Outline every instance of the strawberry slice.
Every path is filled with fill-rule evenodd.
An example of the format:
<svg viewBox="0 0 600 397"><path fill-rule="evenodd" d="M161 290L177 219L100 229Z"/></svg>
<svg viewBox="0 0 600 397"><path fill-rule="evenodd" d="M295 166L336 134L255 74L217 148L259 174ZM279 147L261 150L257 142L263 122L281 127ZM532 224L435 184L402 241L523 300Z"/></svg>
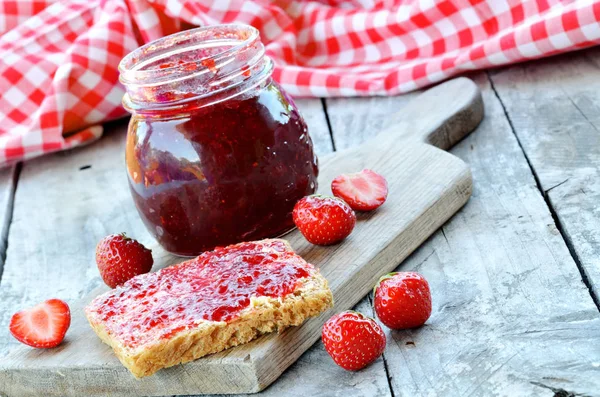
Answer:
<svg viewBox="0 0 600 397"><path fill-rule="evenodd" d="M332 181L331 188L333 195L342 199L348 203L353 210L357 211L370 211L375 209L382 205L386 200L388 193L388 188L386 179L378 173L368 169L365 169L357 173L341 174Z"/></svg>
<svg viewBox="0 0 600 397"><path fill-rule="evenodd" d="M71 318L69 306L63 301L59 299L50 299L31 308L23 310L14 314L11 319L9 327L11 333L16 339L25 344L37 348L51 348L57 346L62 342L71 322Z"/></svg>

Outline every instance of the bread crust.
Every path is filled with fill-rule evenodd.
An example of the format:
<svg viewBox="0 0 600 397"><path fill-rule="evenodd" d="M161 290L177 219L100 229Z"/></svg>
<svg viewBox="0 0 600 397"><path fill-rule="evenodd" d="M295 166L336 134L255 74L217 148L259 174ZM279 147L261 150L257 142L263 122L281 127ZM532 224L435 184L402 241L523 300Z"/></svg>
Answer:
<svg viewBox="0 0 600 397"><path fill-rule="evenodd" d="M86 316L91 326L103 342L111 346L121 362L135 377L140 378L151 375L161 369L188 362L250 341L263 334L282 330L289 326L300 325L308 318L319 314L333 305L333 298L326 279L315 269L309 276L300 280L301 285L288 295L279 298L265 297L251 297L251 302L234 321L226 322L203 321L195 328L179 332L171 338L163 339L156 343L130 348L111 336L102 322L86 309Z"/></svg>

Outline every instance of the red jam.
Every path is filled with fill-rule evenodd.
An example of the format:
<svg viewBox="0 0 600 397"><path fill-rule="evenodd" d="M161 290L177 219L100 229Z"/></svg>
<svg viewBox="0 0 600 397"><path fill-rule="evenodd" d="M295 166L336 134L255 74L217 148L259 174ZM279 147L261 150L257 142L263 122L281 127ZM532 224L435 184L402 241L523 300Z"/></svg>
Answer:
<svg viewBox="0 0 600 397"><path fill-rule="evenodd" d="M133 198L140 214L149 231L169 252L191 256L216 246L280 235L294 227L291 214L296 201L314 191L316 185L317 167L310 138L303 121L285 96L272 84L255 97L243 100L232 100L195 110L185 117L173 119L132 118L127 149L128 174Z"/></svg>
<svg viewBox="0 0 600 397"><path fill-rule="evenodd" d="M199 34L205 35L196 41L194 51L180 51L165 59L161 54L173 49L159 42L147 51L160 49L159 55L141 53L128 60L130 70L125 70L127 91L125 105L133 114L128 132L126 158L129 182L136 207L149 231L168 252L192 257L206 250L238 242L278 236L294 228L291 212L297 200L316 191L318 168L311 140L305 123L292 100L271 78L272 63L263 55L264 49L252 27L237 27L227 33L232 37L221 50L214 44L208 48L198 48L204 41L216 40L208 28L184 32L191 37L181 41L187 45ZM139 71L149 81L138 82L135 66L136 61L144 66ZM177 34L168 44L177 47Z"/></svg>
<svg viewBox="0 0 600 397"><path fill-rule="evenodd" d="M313 267L296 254L281 240L270 240L259 242L247 242L207 252L194 259L151 273L141 275L130 280L122 286L96 298L86 309L88 316L103 323L108 333L128 347L136 347L168 338L181 331L193 328L201 321L221 321L228 322L238 317L241 311L249 307L253 297L283 297L293 292L299 284L301 279L307 277L314 271Z"/></svg>

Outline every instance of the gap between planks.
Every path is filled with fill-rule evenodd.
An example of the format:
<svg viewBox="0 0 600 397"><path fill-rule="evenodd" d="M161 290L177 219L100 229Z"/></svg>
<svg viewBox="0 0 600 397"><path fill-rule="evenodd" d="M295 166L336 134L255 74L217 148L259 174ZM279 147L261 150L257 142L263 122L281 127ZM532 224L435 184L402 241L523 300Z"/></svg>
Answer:
<svg viewBox="0 0 600 397"><path fill-rule="evenodd" d="M337 151L332 127L329 115L327 108L327 102L326 98L320 98L326 122L328 129L331 142L334 153L335 152Z"/></svg>
<svg viewBox="0 0 600 397"><path fill-rule="evenodd" d="M327 98L321 98L321 101L330 137L333 150L335 152L337 151L336 146L333 130L327 106ZM391 377L386 358L385 351L381 357L389 390L389 394L391 397L395 397L395 395L392 384ZM370 292L356 307L368 304L370 311L368 315L373 318L379 323L379 321L375 315L372 297Z"/></svg>
<svg viewBox="0 0 600 397"><path fill-rule="evenodd" d="M327 125L329 132L332 147L334 152L338 151L337 150L336 142L330 115L327 104L328 98L321 98L321 102ZM392 376L389 369L385 351L380 358L382 361L390 397L395 397L395 395L392 383ZM372 298L372 294L370 292L357 306L357 308L361 306L363 307L368 305L370 310L369 313L364 313L373 318L381 325L381 324L375 314L374 309Z"/></svg>
<svg viewBox="0 0 600 397"><path fill-rule="evenodd" d="M495 86L494 82L490 75L489 71L485 71L486 75L492 90L499 102L510 127L510 129L516 140L519 147L523 154L529 168L536 182L536 186L544 200L549 210L553 220L559 232L567 247L569 252L579 271L583 282L587 288L592 299L598 310L600 311L600 299L595 293L587 273L578 254L577 254L572 241L566 232L565 227L551 201L548 194L551 190L568 181L566 180L548 189L544 189L539 176L528 154L525 149L521 140L517 133L510 115L502 98Z"/></svg>
<svg viewBox="0 0 600 397"><path fill-rule="evenodd" d="M396 397L393 389L392 378L388 365L385 350L382 354L382 359L385 372L388 383L389 391L391 397ZM380 326L384 327L384 326L376 315L374 307L374 297L372 293L369 293L366 298L368 302L370 310L369 316L375 319ZM387 344L387 339L386 342Z"/></svg>
<svg viewBox="0 0 600 397"><path fill-rule="evenodd" d="M1 206L0 211L0 285L1 283L8 244L8 236L12 219L14 204L14 199L21 168L21 163L17 163L1 171L0 184L4 186L4 191L0 200Z"/></svg>

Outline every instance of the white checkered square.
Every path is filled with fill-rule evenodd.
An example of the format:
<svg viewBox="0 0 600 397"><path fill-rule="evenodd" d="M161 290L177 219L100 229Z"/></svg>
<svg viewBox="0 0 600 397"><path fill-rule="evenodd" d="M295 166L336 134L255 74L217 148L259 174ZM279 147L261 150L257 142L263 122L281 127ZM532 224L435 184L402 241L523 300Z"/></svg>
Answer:
<svg viewBox="0 0 600 397"><path fill-rule="evenodd" d="M21 90L18 86L11 86L8 90L4 92L2 96L4 101L8 102L13 108L18 108L23 105L23 104L28 98Z"/></svg>
<svg viewBox="0 0 600 397"><path fill-rule="evenodd" d="M564 33L560 33L549 37L549 40L555 49L562 49L572 47L573 44L570 39L568 35Z"/></svg>
<svg viewBox="0 0 600 397"><path fill-rule="evenodd" d="M151 28L155 26L159 23L159 20L155 10L149 6L147 9L138 15L137 21L139 29L147 29Z"/></svg>

